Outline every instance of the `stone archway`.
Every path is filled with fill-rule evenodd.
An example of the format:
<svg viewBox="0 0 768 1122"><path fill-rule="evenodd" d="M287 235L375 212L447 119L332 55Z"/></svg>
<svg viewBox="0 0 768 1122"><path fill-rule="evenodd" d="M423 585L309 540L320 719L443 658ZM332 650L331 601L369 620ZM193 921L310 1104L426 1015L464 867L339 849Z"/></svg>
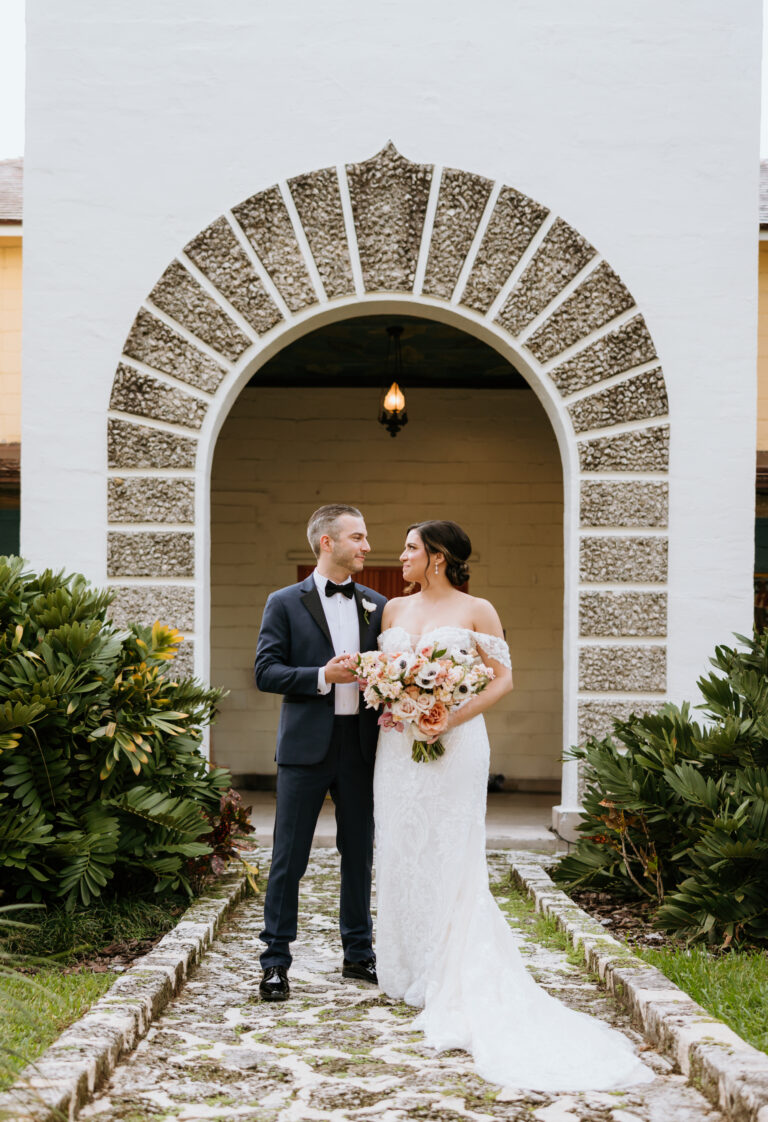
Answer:
<svg viewBox="0 0 768 1122"><path fill-rule="evenodd" d="M585 238L547 207L512 188L468 172L409 162L390 144L369 161L308 173L258 193L233 207L193 238L161 276L134 320L113 382L108 423L108 577L117 592L116 617L170 618L190 636L181 658L202 677L208 670L208 480L214 442L229 406L253 372L288 341L324 322L373 310L428 309L428 315L463 327L514 360L544 404L560 444L565 486L564 744L605 728L610 717L659 703L666 690L667 531L669 430L666 385L653 342L635 301L618 275ZM565 765L560 825L565 829L579 802L575 768Z"/></svg>

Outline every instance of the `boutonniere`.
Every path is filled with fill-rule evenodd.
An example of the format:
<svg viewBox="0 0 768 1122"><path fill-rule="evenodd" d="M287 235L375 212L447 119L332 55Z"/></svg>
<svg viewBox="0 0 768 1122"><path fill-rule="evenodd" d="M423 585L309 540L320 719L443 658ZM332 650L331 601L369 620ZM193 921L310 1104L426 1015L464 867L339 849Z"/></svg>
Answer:
<svg viewBox="0 0 768 1122"><path fill-rule="evenodd" d="M369 613L375 612L377 608L376 604L362 597L362 604L365 624L370 624L370 617Z"/></svg>

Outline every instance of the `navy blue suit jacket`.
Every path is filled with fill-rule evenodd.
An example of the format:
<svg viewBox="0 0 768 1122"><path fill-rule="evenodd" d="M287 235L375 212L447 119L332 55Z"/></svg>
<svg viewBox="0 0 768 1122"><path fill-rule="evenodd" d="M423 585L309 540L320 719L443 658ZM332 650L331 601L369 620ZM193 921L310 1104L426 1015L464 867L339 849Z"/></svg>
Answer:
<svg viewBox="0 0 768 1122"><path fill-rule="evenodd" d="M278 764L309 764L321 762L330 746L334 716L334 686L325 696L317 693L318 672L334 655L330 633L314 577L311 573L303 582L272 592L266 603L259 635L255 663L255 680L260 691L283 694L278 732L276 758ZM356 583L355 592L360 628L360 651L376 649L386 597ZM361 751L366 759L373 760L378 735L377 712L366 708L361 696L359 722ZM376 605L376 611L366 611L362 604L363 598Z"/></svg>

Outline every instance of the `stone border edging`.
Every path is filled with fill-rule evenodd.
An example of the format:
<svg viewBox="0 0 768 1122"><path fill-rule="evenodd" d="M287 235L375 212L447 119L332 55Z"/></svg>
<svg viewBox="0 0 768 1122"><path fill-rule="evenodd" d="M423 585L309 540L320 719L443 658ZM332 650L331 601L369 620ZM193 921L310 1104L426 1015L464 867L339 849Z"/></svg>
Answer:
<svg viewBox="0 0 768 1122"><path fill-rule="evenodd" d="M676 1063L687 1077L732 1122L768 1122L768 1056L750 1045L724 1024L710 1015L662 973L636 956L555 886L539 859L522 851L513 851L509 856L511 871L516 882L534 901L537 910L554 919L583 955L588 967L603 980L608 990L627 1007L649 1041Z"/></svg>
<svg viewBox="0 0 768 1122"><path fill-rule="evenodd" d="M38 1060L26 1066L12 1087L0 1096L0 1118L15 1122L59 1122L63 1119L73 1119L88 1097L109 1078L122 1055L134 1048L184 981L189 971L212 941L231 907L246 894L247 876L237 871L219 878L211 888L185 911L177 925L164 936L153 949L133 963L83 1016L66 1029Z"/></svg>

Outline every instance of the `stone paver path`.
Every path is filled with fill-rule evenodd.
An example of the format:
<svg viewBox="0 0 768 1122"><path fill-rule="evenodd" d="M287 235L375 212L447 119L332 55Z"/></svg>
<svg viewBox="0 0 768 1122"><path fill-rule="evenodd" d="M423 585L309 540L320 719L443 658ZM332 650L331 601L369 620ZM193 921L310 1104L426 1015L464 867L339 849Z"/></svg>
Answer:
<svg viewBox="0 0 768 1122"><path fill-rule="evenodd" d="M470 1057L457 1051L435 1055L411 1026L415 1012L365 984L342 981L340 944L337 925L338 857L334 850L313 850L310 868L302 884L300 929L291 976L291 1002L269 1004L258 1001L261 899L250 899L239 905L200 965L133 1054L119 1066L102 1095L81 1111L82 1118L100 1122L161 1122L166 1119L277 1122L420 1119L424 1122L507 1119L541 1122L701 1122L722 1122L722 1116L657 1053L646 1049L643 1056L659 1075L654 1083L622 1093L541 1094L488 1084L474 1074ZM644 1047L624 1015L584 971L569 960L566 952L526 941L522 947L538 980L568 1004L604 1017ZM508 869L503 852L488 853L492 879L504 906ZM259 862L266 873L268 854L262 851Z"/></svg>

